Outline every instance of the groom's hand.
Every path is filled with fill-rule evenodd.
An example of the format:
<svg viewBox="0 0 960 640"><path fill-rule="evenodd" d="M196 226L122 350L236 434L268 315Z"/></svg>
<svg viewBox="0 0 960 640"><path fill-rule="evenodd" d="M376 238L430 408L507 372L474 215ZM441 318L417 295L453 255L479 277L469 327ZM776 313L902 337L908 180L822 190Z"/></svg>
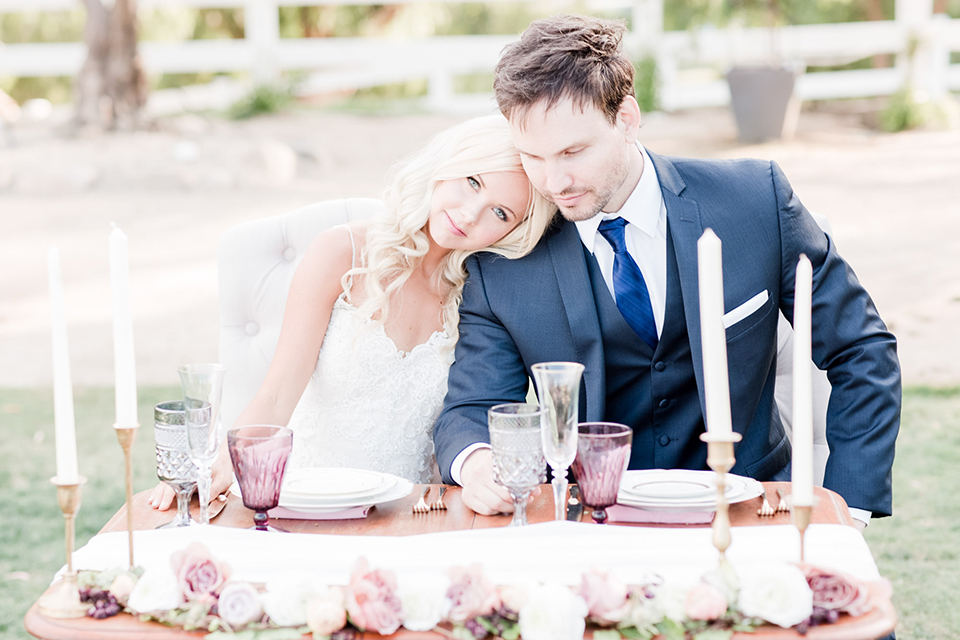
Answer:
<svg viewBox="0 0 960 640"><path fill-rule="evenodd" d="M463 503L468 507L481 515L493 515L503 513L512 513L514 509L512 500L508 491L494 481L493 475L492 452L487 447L475 451L468 456L461 469L461 481L463 489L461 496ZM537 487L531 495L530 500L539 495L541 490Z"/></svg>

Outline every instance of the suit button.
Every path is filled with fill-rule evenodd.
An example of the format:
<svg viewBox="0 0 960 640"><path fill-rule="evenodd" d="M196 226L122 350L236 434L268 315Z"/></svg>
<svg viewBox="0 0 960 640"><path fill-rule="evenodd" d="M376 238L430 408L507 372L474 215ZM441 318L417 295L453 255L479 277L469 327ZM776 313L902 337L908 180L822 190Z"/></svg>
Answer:
<svg viewBox="0 0 960 640"><path fill-rule="evenodd" d="M669 437L665 435L661 435L658 441L661 446L666 446L670 443L670 439Z"/></svg>
<svg viewBox="0 0 960 640"><path fill-rule="evenodd" d="M659 403L658 407L662 408L666 408L669 404L671 402L667 399L662 399Z"/></svg>
<svg viewBox="0 0 960 640"><path fill-rule="evenodd" d="M666 365L663 361L659 361L654 364L654 369L659 372L665 371Z"/></svg>

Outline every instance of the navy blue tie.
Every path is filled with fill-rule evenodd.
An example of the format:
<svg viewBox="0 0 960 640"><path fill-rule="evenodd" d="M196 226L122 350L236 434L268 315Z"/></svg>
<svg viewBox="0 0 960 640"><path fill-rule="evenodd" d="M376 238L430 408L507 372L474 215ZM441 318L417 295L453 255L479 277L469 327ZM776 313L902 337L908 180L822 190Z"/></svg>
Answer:
<svg viewBox="0 0 960 640"><path fill-rule="evenodd" d="M626 321L640 338L655 350L658 343L658 336L649 294L640 269L626 248L625 235L626 220L622 218L602 221L598 230L611 246L615 254L613 269L613 282L617 306Z"/></svg>

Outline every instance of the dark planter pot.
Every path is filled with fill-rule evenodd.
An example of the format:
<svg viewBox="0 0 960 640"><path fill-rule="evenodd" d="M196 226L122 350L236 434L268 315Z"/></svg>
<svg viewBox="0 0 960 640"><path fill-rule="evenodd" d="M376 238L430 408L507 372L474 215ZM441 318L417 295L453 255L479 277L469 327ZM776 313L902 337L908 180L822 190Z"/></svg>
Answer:
<svg viewBox="0 0 960 640"><path fill-rule="evenodd" d="M734 67L726 74L731 96L731 103L741 142L748 143L757 143L772 139L789 138L794 131L800 103L793 96L795 81L797 73L791 69L768 67Z"/></svg>

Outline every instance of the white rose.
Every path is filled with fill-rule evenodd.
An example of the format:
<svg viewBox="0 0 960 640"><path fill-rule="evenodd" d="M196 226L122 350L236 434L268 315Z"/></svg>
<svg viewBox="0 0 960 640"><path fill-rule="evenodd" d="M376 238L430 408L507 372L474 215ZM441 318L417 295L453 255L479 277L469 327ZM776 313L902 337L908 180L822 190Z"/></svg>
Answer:
<svg viewBox="0 0 960 640"><path fill-rule="evenodd" d="M499 593L502 605L507 609L517 614L528 601L530 594L537 587L537 583L531 580L527 580L514 584L506 585L499 588Z"/></svg>
<svg viewBox="0 0 960 640"><path fill-rule="evenodd" d="M307 623L314 637L330 635L342 629L346 625L347 615L344 604L344 598L342 590L337 587L329 587L324 596L311 599L307 606Z"/></svg>
<svg viewBox="0 0 960 640"><path fill-rule="evenodd" d="M145 613L175 609L186 603L177 578L169 566L149 569L139 578L129 596L126 606L139 613Z"/></svg>
<svg viewBox="0 0 960 640"><path fill-rule="evenodd" d="M265 584L266 591L261 595L261 601L265 612L273 622L279 626L301 626L307 624L307 605L316 598L329 599L329 586L308 573L302 572L287 572L272 579Z"/></svg>
<svg viewBox="0 0 960 640"><path fill-rule="evenodd" d="M410 575L402 577L398 582L397 594L400 599L403 613L403 626L412 631L427 631L433 629L445 618L449 604L445 596L450 585L450 580L446 576L435 574L427 575Z"/></svg>
<svg viewBox="0 0 960 640"><path fill-rule="evenodd" d="M802 570L795 566L786 564L769 566L743 574L740 579L739 608L747 616L760 618L784 628L788 628L798 624L811 616L813 604L813 596Z"/></svg>
<svg viewBox="0 0 960 640"><path fill-rule="evenodd" d="M521 635L524 640L582 640L585 627L585 620L588 610L585 600L580 596L575 594L566 586L555 584L545 584L532 590L526 603L519 612L519 624Z"/></svg>
<svg viewBox="0 0 960 640"><path fill-rule="evenodd" d="M679 622L683 621L685 617L685 601L688 589L672 584L663 584L655 588L655 600L660 610L663 617Z"/></svg>

